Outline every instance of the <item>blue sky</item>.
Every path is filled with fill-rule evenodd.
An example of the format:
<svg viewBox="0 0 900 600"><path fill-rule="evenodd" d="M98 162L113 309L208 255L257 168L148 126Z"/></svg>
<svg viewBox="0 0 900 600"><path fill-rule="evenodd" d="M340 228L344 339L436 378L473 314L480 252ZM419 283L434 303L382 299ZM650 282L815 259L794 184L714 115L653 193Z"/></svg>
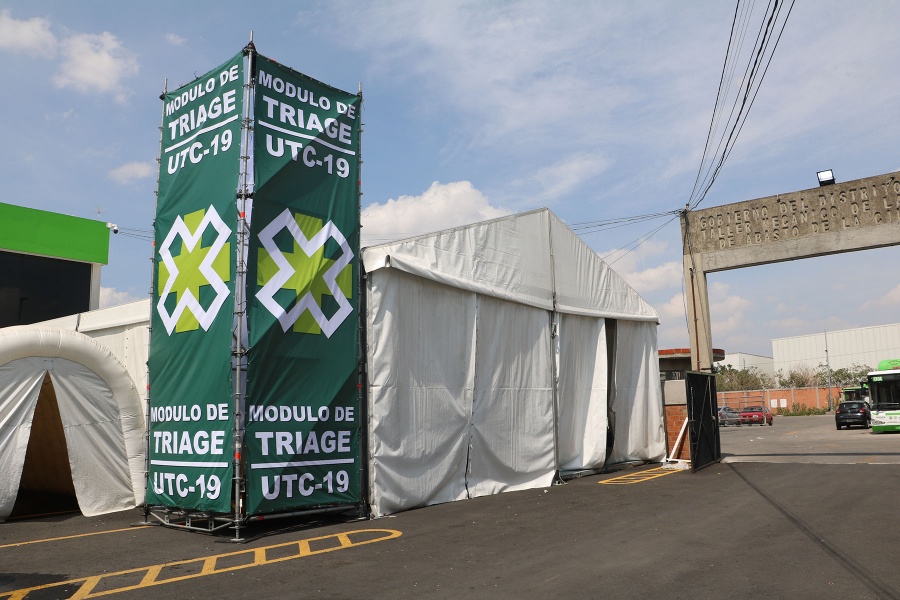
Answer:
<svg viewBox="0 0 900 600"><path fill-rule="evenodd" d="M2 202L113 222L123 229L151 230L163 83L175 88L225 61L246 45L252 29L258 52L338 88L365 93L362 174L364 243L382 241L545 206L571 224L683 209L699 169L734 14L734 2L459 2L236 2L0 1L0 106ZM900 2L870 2L798 1L739 140L701 208L816 187L816 172L830 167L840 182L900 170L898 96ZM771 355L771 339L896 322L900 291L896 267L900 252L896 247L709 275L714 346L730 351ZM680 233L677 218L631 252L616 252L666 222L664 218L582 236L661 313L660 348L688 346L682 286ZM150 286L150 242L119 234L111 239L110 264L103 269L103 303L109 305L146 297ZM762 18L762 5L751 27L754 31Z"/></svg>

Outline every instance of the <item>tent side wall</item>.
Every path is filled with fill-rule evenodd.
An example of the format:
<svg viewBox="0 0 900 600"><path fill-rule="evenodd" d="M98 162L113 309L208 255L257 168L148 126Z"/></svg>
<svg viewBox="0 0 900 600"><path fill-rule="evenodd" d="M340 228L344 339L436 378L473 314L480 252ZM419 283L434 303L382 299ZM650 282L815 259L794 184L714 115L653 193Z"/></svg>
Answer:
<svg viewBox="0 0 900 600"><path fill-rule="evenodd" d="M392 269L381 269L368 276L368 351L370 435L370 503L377 516L417 507L501 492L551 485L555 468L550 312L457 289Z"/></svg>
<svg viewBox="0 0 900 600"><path fill-rule="evenodd" d="M416 507L466 498L465 475L473 395L474 365L473 355L475 312L475 294L442 285L392 269L381 269L369 275L367 293L370 307L367 316L370 437L370 503L376 514L389 514Z"/></svg>
<svg viewBox="0 0 900 600"><path fill-rule="evenodd" d="M32 419L45 375L42 369L23 368L19 361L4 360L0 349L0 410L0 523L12 512L19 486L32 427Z"/></svg>
<svg viewBox="0 0 900 600"><path fill-rule="evenodd" d="M551 485L556 470L554 406L550 313L545 310L479 295L475 352L475 394L473 402L472 427L467 485L470 497L474 497Z"/></svg>

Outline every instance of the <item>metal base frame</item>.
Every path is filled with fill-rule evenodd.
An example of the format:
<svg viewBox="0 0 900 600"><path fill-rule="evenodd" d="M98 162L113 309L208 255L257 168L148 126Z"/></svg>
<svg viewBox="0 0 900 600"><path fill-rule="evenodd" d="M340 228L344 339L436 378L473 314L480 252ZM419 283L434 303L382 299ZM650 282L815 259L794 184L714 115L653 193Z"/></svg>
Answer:
<svg viewBox="0 0 900 600"><path fill-rule="evenodd" d="M289 512L248 516L241 519L235 519L232 513L213 513L201 511L192 511L160 506L144 506L144 521L138 525L159 525L170 528L211 535L226 529L234 529L234 536L227 541L238 543L250 542L260 536L246 536L241 533L252 523L295 517L342 513L356 511L355 520L370 519L370 512L364 503L324 506Z"/></svg>

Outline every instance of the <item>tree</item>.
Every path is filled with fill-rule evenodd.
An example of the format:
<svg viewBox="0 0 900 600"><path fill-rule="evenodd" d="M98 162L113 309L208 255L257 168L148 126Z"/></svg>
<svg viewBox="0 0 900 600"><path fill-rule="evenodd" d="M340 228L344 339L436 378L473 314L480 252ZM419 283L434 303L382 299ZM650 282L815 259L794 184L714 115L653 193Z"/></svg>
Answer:
<svg viewBox="0 0 900 600"><path fill-rule="evenodd" d="M775 386L773 378L762 372L755 367L750 367L746 369L738 369L729 364L717 368L716 377L716 388L719 392L769 389Z"/></svg>
<svg viewBox="0 0 900 600"><path fill-rule="evenodd" d="M867 373L873 370L869 366L855 364L849 367L833 370L831 374L832 385L843 387L847 387L858 386L862 380L866 379ZM826 382L827 380L827 372L826 374Z"/></svg>
<svg viewBox="0 0 900 600"><path fill-rule="evenodd" d="M819 371L807 365L798 365L786 373L780 370L777 372L776 377L778 381L778 385L785 388L815 387L819 385Z"/></svg>

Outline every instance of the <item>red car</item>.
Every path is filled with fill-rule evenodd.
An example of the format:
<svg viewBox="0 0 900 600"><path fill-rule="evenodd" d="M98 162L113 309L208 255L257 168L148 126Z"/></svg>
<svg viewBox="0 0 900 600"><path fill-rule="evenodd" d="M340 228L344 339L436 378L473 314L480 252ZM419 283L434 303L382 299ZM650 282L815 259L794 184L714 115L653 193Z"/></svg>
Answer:
<svg viewBox="0 0 900 600"><path fill-rule="evenodd" d="M742 424L748 425L758 424L762 426L768 424L769 426L773 425L773 415L767 406L750 406L742 409L741 414Z"/></svg>

